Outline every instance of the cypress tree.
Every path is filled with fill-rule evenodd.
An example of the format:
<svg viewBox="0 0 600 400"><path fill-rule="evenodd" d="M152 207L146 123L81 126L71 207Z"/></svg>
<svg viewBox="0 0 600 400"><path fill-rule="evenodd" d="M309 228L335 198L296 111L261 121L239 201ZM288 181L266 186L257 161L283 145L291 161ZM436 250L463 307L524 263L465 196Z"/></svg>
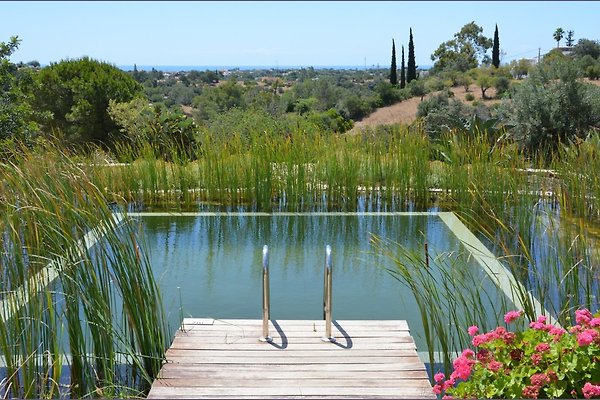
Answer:
<svg viewBox="0 0 600 400"><path fill-rule="evenodd" d="M402 45L402 54L400 76L400 89L405 88L406 84L405 69L405 63L404 48Z"/></svg>
<svg viewBox="0 0 600 400"><path fill-rule="evenodd" d="M498 68L500 64L499 49L499 43L498 28L496 23L496 25L494 35L492 53L492 65L497 68Z"/></svg>
<svg viewBox="0 0 600 400"><path fill-rule="evenodd" d="M413 41L412 28L410 28L410 32L408 48L408 62L406 79L407 83L409 83L416 78L416 68L414 50L414 45Z"/></svg>
<svg viewBox="0 0 600 400"><path fill-rule="evenodd" d="M397 73L396 56L394 39L392 39L392 57L391 61L390 78L390 83L393 85L397 85L398 81L397 80Z"/></svg>

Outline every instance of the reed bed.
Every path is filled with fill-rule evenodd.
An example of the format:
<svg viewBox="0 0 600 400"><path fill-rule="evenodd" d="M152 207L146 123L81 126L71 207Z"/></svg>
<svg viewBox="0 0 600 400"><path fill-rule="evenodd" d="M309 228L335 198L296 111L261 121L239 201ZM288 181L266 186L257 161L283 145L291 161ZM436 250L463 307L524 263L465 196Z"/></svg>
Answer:
<svg viewBox="0 0 600 400"><path fill-rule="evenodd" d="M514 289L515 296L520 299L529 318L537 317L529 300L532 293L561 324L568 324L579 305L597 310L598 274L598 236L600 180L594 172L599 170L598 143L590 141L576 148L565 149L549 162L522 154L513 143L493 141L483 131L470 136L458 131L448 133L435 142L430 142L419 127L393 126L365 130L356 135L327 135L316 132L293 132L286 136L257 131L245 136L233 134L225 138L213 136L207 131L200 136L195 154L190 160L175 150L165 156L149 146L121 148L116 157L129 160L127 165L112 166L84 165L81 171L104 198L151 207L197 209L207 204L226 210L279 211L402 211L435 209L455 211L524 286ZM446 368L450 367L450 356L467 345L466 327L476 323L483 329L503 322L501 317L511 307L513 299L495 299L488 289L490 283L477 274L470 275L461 270L456 255L437 255L445 260L443 269L435 273L424 268L423 254L409 254L385 238L376 238L381 252L397 260L398 269L389 273L413 290L428 337L428 352L442 352ZM20 248L15 235L13 250Z"/></svg>
<svg viewBox="0 0 600 400"><path fill-rule="evenodd" d="M153 277L149 260L139 248L140 240L131 223L117 218L103 193L67 155L52 146L32 152L24 150L20 159L0 165L2 212L0 219L0 271L2 275L1 292L0 353L5 364L0 381L0 396L23 398L92 397L142 397L160 369L170 337L162 310L161 297Z"/></svg>

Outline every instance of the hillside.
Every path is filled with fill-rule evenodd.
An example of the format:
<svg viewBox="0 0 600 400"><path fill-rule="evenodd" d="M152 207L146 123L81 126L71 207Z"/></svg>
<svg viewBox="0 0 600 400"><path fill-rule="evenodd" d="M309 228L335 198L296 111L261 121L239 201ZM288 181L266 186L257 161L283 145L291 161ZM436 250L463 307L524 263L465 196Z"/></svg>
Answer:
<svg viewBox="0 0 600 400"><path fill-rule="evenodd" d="M421 102L420 98L416 97L385 107L378 109L367 117L360 121L356 122L354 128L347 133L353 134L358 133L361 129L368 126L389 125L398 123L409 124L415 120L416 118L418 104ZM454 98L462 101L465 103L471 103L464 99L466 92L464 87L453 87L451 89L454 94ZM475 85L471 85L468 92L473 94L476 100L482 101L480 89ZM501 101L497 99L488 99L484 100L485 104L490 105ZM486 91L489 97L495 96L495 89L491 88ZM426 99L440 92L435 92L425 96Z"/></svg>

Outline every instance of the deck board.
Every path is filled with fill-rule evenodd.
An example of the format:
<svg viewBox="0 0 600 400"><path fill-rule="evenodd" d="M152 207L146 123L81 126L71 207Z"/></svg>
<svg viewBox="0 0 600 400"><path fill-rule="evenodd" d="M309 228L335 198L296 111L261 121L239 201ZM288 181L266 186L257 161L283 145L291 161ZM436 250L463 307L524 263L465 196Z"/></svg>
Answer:
<svg viewBox="0 0 600 400"><path fill-rule="evenodd" d="M273 340L272 344L258 341L262 333L262 320L219 320L203 318L186 318L183 322L166 354L167 359L151 389L148 398L246 398L250 399L263 398L333 398L435 398L424 365L419 358L406 321L350 320L333 322L332 331L337 343L324 342L325 324L323 320L278 320L269 322L269 333Z"/></svg>

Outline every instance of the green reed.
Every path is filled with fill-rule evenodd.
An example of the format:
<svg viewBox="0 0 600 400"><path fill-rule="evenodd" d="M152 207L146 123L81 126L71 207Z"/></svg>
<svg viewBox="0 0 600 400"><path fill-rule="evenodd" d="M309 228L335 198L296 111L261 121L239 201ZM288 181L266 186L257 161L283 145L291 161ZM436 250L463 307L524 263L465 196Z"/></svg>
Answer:
<svg viewBox="0 0 600 400"><path fill-rule="evenodd" d="M139 240L131 224L115 219L101 188L95 185L85 171L69 160L68 156L55 148L48 147L32 152L25 151L21 159L0 165L2 185L0 195L3 199L3 212L0 218L0 271L2 275L0 341L0 351L6 364L6 374L0 382L1 396L25 398L140 396L145 392L159 371L169 339L159 293L146 256L135 249ZM63 384L65 372L69 374L67 386ZM95 236L99 240L92 246L90 242Z"/></svg>

